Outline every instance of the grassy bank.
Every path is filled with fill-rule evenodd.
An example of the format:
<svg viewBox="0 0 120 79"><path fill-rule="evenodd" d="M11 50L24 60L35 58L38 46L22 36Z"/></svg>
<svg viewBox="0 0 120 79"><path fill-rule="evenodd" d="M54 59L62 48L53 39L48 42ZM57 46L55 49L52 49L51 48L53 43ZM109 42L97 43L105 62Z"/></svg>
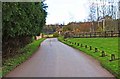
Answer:
<svg viewBox="0 0 120 79"><path fill-rule="evenodd" d="M33 53L35 53L41 43L41 42L45 40L45 38L41 38L41 39L33 41L33 42L27 45L19 51L24 53L21 53L23 54L17 55L13 58L11 58L3 62L2 72L2 76L4 76L9 72L19 65L25 61L31 56L32 56Z"/></svg>
<svg viewBox="0 0 120 79"><path fill-rule="evenodd" d="M79 49L79 50L84 52L89 55L90 55L96 59L100 61L101 65L113 74L118 78L120 78L118 75L119 75L119 71L118 62L119 62L118 57L118 38L70 38L64 39L63 37L59 37L58 40L72 47ZM111 54L115 54L115 60L111 61L110 62L111 58ZM102 53L100 52L104 51L105 52L105 56L103 57L102 58ZM95 49L96 47L98 51L96 52L95 53ZM90 51L90 45L92 49ZM82 47L81 45L82 43Z"/></svg>

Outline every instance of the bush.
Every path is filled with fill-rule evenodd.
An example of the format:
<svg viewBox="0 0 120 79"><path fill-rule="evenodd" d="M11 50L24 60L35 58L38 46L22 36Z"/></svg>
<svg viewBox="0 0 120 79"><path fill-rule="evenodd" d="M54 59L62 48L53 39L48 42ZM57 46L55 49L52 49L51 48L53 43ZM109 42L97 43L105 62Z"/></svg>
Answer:
<svg viewBox="0 0 120 79"><path fill-rule="evenodd" d="M3 37L5 37L2 39L6 40L10 37L14 37L15 38L17 36L35 36L40 33L42 29L45 24L45 20L47 19L45 19L47 15L46 8L48 7L42 2L37 2L39 3L34 2L28 3L22 2L24 3L16 2L10 2L12 3L7 2L3 2L2 5L2 14L3 12L2 16L3 16L2 18L3 22L2 20L3 30L2 28L3 33Z"/></svg>
<svg viewBox="0 0 120 79"><path fill-rule="evenodd" d="M57 32L56 31L53 35L53 37L59 37L59 33Z"/></svg>
<svg viewBox="0 0 120 79"><path fill-rule="evenodd" d="M45 19L47 15L46 9L47 7L45 3L44 5L44 1L40 1L42 2L27 2L29 3L23 2L3 2L2 5L2 49L3 55L2 53L3 60L7 58L8 59L10 57L17 55L19 51L18 51L19 49L24 47L25 46L29 43L31 43L34 39L31 37L38 35L40 32L41 34L42 29L45 24Z"/></svg>

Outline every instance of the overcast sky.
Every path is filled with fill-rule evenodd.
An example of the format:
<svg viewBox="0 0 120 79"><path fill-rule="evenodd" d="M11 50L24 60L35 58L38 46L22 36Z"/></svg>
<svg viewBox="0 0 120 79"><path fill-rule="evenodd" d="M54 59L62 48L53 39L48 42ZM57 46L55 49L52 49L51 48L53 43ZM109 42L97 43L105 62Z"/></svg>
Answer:
<svg viewBox="0 0 120 79"><path fill-rule="evenodd" d="M47 10L48 14L46 20L46 24L57 24L55 23L62 24L60 23L64 24L62 23L66 24L73 21L79 22L80 21L84 21L86 18L87 20L87 18L89 14L89 5L91 1L95 1L93 0L46 0L45 2L48 6ZM117 1L119 0L115 0L113 1Z"/></svg>
<svg viewBox="0 0 120 79"><path fill-rule="evenodd" d="M46 2L48 6L47 12L48 12L47 18L46 20L47 24L50 24L63 23L67 24L68 22L77 21L84 21L84 20L88 15L89 11L88 10L88 4L87 6L88 0L46 0L45 4Z"/></svg>

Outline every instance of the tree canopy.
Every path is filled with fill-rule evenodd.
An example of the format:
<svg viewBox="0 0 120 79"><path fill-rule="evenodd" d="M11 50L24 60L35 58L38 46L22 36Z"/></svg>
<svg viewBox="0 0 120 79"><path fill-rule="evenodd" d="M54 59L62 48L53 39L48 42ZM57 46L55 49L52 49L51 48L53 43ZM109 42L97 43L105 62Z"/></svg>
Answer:
<svg viewBox="0 0 120 79"><path fill-rule="evenodd" d="M21 54L21 52L19 52L19 49L25 46L31 42L32 42L33 38L33 36L35 36L41 33L42 29L45 24L47 14L46 9L47 8L46 3L45 5L43 1L41 2L3 2L2 5L2 27L3 25L2 30L2 45L3 57L3 61L6 57L7 58L17 55L15 54Z"/></svg>
<svg viewBox="0 0 120 79"><path fill-rule="evenodd" d="M3 25L3 39L5 35L5 38L9 37L13 37L13 38L17 36L33 36L39 34L41 32L43 25L44 27L45 22L46 18L45 20L47 14L46 10L47 6L43 3L45 2L26 2L28 3L24 2L4 2L2 5L3 8L2 9L3 23L2 21Z"/></svg>

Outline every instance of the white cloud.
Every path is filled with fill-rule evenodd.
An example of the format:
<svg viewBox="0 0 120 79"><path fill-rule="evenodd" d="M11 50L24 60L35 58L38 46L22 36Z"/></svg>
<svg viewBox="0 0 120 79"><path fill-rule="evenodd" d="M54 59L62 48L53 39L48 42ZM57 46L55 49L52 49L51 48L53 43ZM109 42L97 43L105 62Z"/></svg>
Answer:
<svg viewBox="0 0 120 79"><path fill-rule="evenodd" d="M47 21L46 19L47 24L64 23L63 22L67 24L68 22L73 21L82 21L88 16L88 12L89 8L88 10L87 0L81 0L83 1L79 0L46 0L46 2L48 6L47 13L48 11Z"/></svg>
<svg viewBox="0 0 120 79"><path fill-rule="evenodd" d="M98 0L96 3L96 0L46 0L46 2L48 6L47 13L48 11L47 21L46 19L47 24L63 23L63 21L66 25L68 22L75 21L84 21L85 18L86 20L89 14L89 5L90 7L89 3L90 5L93 1L95 4L99 4L99 5L103 3L99 2L103 0ZM117 3L119 1L117 0L113 0ZM105 2L106 5L109 5L109 3Z"/></svg>

